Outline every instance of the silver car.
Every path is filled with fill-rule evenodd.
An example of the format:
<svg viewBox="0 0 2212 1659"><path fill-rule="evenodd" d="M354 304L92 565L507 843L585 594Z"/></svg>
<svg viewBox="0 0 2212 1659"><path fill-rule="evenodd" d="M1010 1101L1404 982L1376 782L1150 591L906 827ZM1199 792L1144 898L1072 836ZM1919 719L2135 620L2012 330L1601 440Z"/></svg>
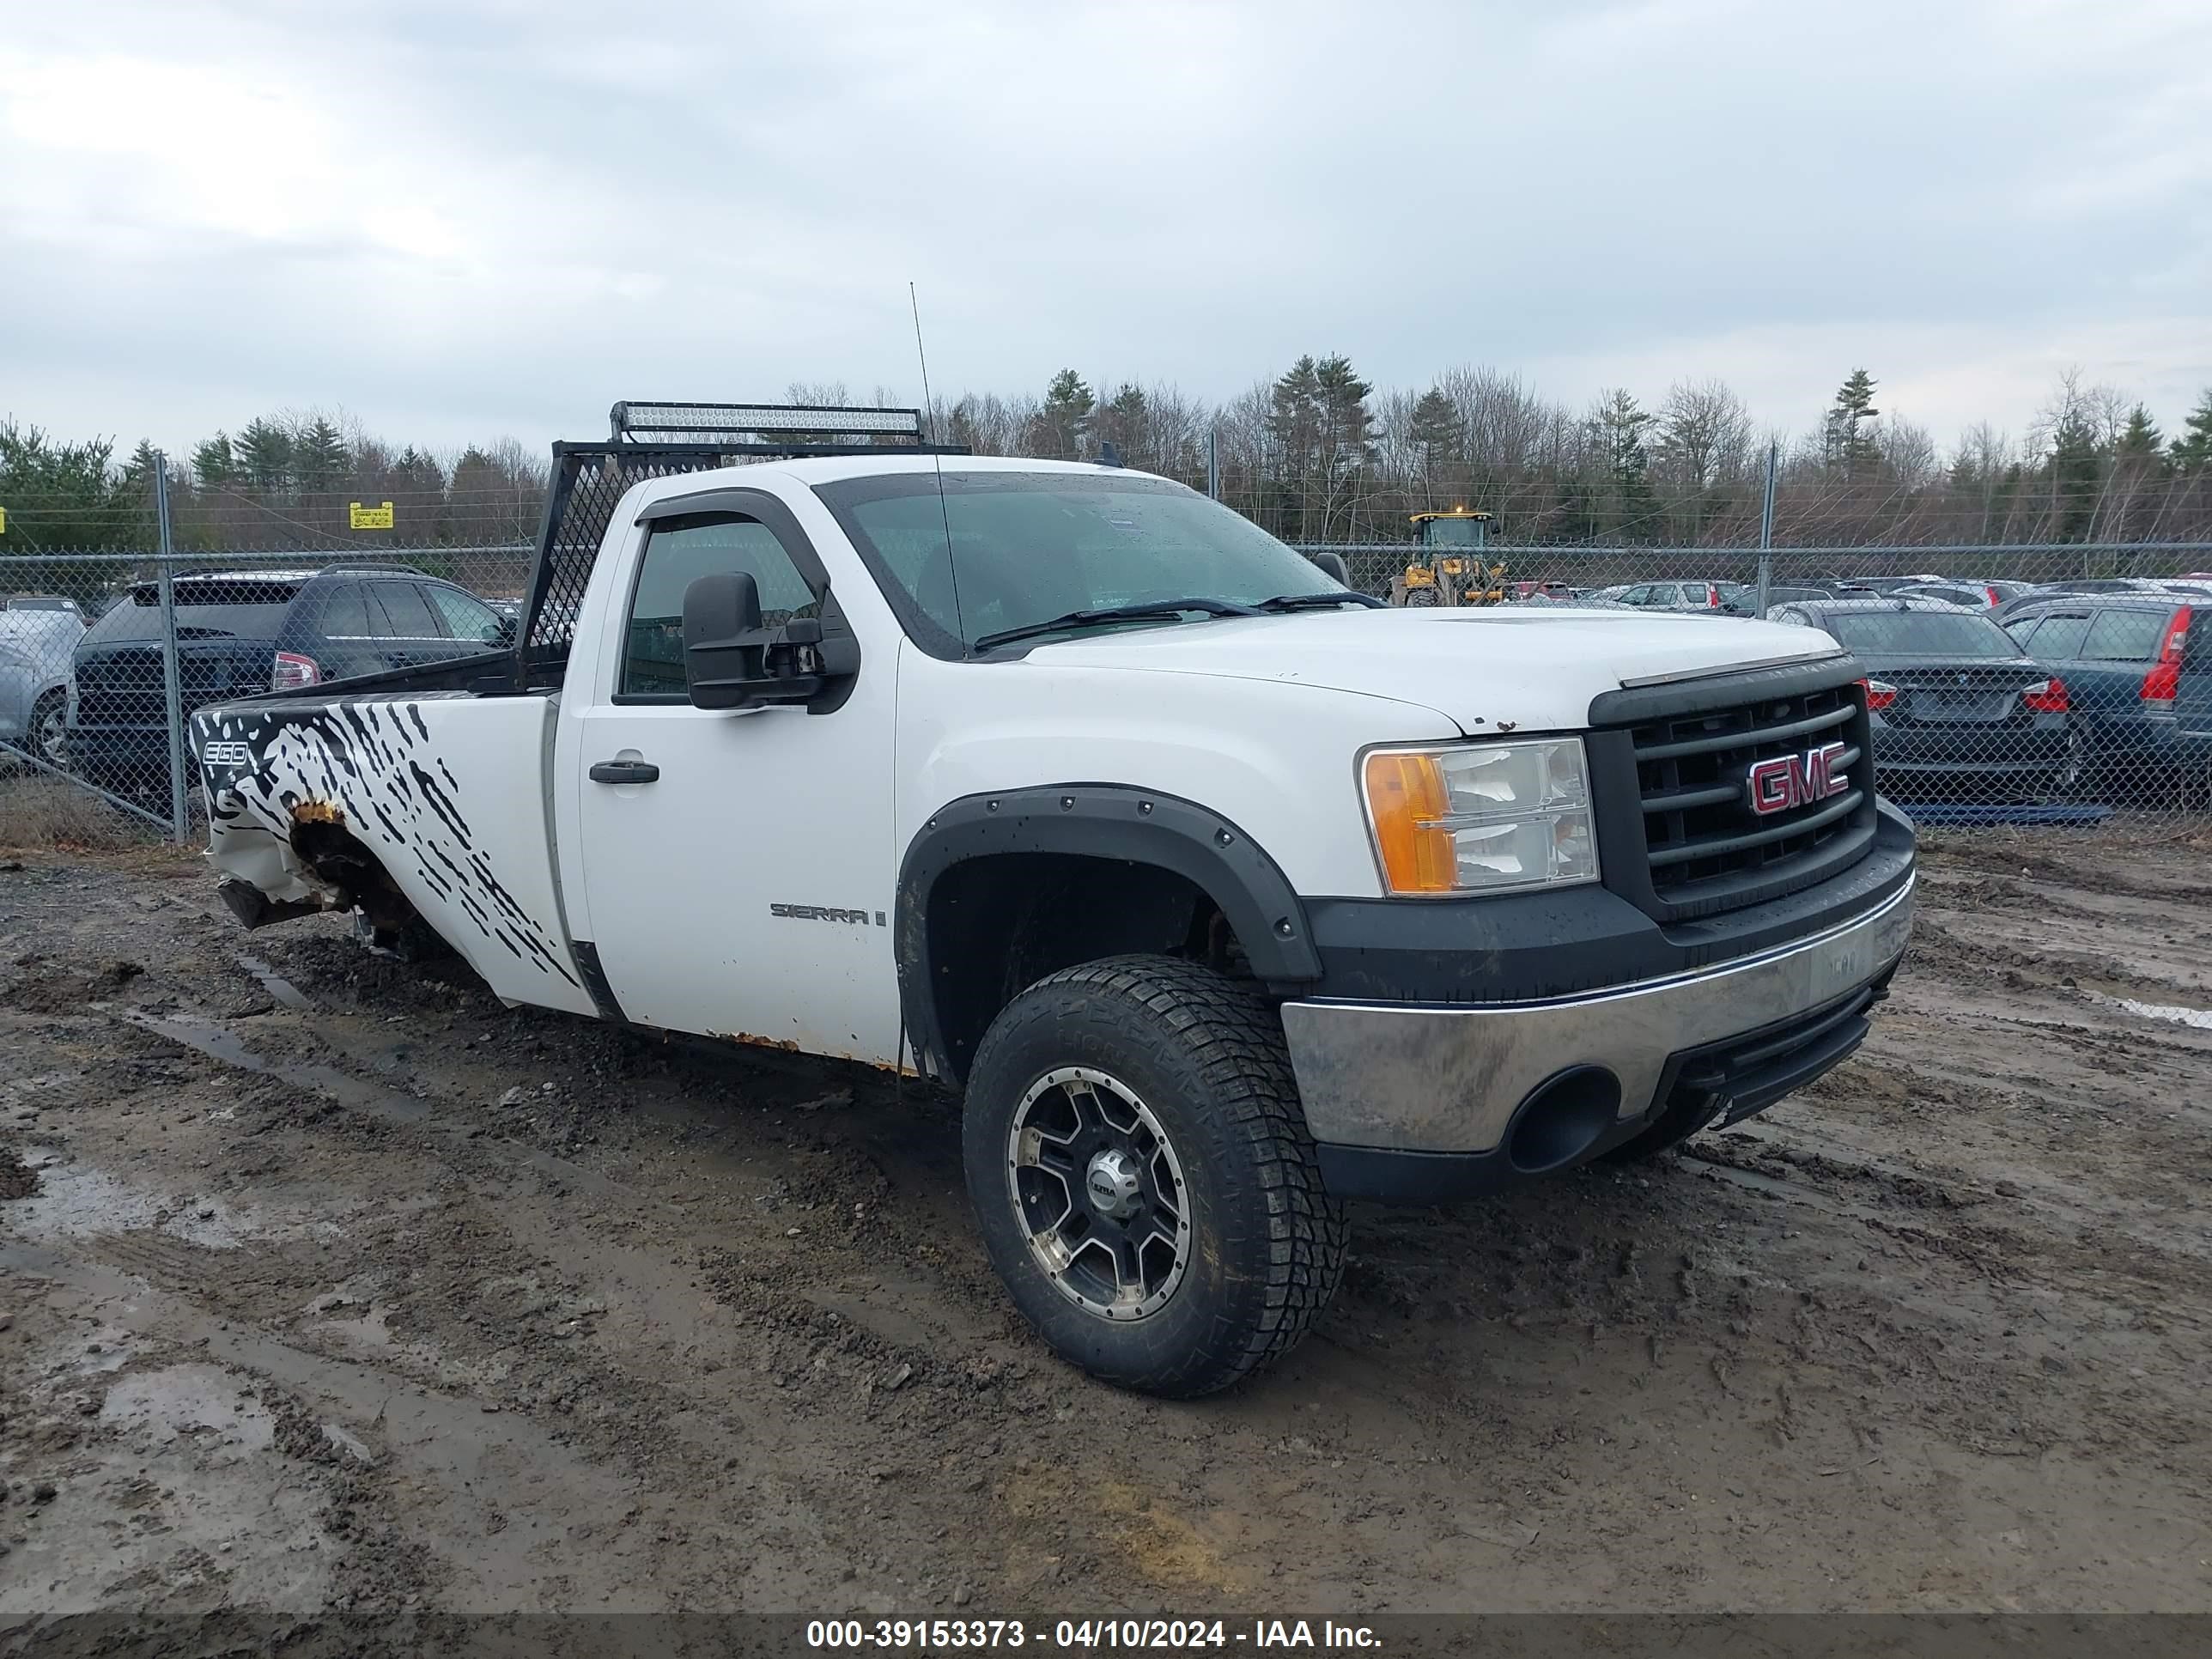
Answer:
<svg viewBox="0 0 2212 1659"><path fill-rule="evenodd" d="M1599 590L1596 597L1639 609L1691 612L1712 612L1724 610L1729 599L1745 586L1741 583L1723 580L1698 580L1628 584Z"/></svg>
<svg viewBox="0 0 2212 1659"><path fill-rule="evenodd" d="M63 764L72 653L86 630L84 623L70 610L0 610L0 743L55 766Z"/></svg>

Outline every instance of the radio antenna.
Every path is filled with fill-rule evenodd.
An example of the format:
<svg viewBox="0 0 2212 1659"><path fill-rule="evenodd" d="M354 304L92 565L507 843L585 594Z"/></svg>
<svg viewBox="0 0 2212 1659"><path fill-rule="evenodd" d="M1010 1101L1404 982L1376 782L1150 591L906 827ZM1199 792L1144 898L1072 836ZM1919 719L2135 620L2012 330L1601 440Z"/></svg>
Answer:
<svg viewBox="0 0 2212 1659"><path fill-rule="evenodd" d="M909 300L915 336L933 458L952 600L955 612L955 629L966 647L964 625L957 587L957 567L949 524L949 511L943 477L941 450L935 432L936 410L931 392L915 283L909 280Z"/></svg>

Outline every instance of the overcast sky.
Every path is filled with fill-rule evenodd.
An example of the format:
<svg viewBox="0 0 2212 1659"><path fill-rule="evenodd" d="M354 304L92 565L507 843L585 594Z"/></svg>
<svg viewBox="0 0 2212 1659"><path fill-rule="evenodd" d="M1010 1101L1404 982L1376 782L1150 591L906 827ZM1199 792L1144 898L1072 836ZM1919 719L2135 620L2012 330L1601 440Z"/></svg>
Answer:
<svg viewBox="0 0 2212 1659"><path fill-rule="evenodd" d="M1495 363L1574 403L1618 383L1655 402L1676 377L1724 376L1766 422L1803 430L1854 365L1879 377L1881 407L1923 422L1946 444L1978 418L2020 431L2066 365L2142 397L2169 432L2212 378L2212 4L2206 0L1680 0L1437 3L678 3L674 0L7 1L0 12L0 410L70 435L151 436L171 448L272 408L341 407L395 441L592 435L616 398L772 398L796 379L918 396L906 283L919 284L936 392L1036 390L1064 363L1097 381L1170 380L1208 399L1231 397L1305 351L1343 350L1377 385L1419 385L1454 363Z"/></svg>

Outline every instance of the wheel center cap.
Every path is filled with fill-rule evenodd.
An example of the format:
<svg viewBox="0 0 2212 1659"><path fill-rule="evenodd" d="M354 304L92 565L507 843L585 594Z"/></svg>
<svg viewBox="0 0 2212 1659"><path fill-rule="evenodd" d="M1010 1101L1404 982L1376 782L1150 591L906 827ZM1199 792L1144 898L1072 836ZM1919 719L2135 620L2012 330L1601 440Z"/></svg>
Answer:
<svg viewBox="0 0 2212 1659"><path fill-rule="evenodd" d="M1085 1187L1094 1209L1111 1219L1126 1219L1135 1213L1139 1203L1141 1188L1135 1161L1127 1153L1115 1148L1096 1153L1087 1167Z"/></svg>

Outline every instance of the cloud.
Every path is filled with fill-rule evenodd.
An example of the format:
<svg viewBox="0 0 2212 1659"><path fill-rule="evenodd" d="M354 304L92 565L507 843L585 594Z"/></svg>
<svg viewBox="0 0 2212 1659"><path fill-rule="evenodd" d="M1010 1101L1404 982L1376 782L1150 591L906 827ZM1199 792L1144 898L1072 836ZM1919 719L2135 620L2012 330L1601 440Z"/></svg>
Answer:
<svg viewBox="0 0 2212 1659"><path fill-rule="evenodd" d="M919 285L939 388L1033 389L1066 362L1225 398L1305 350L1344 349L1378 383L1413 386L1460 362L1522 368L1558 397L1716 374L1735 380L1765 421L1804 428L1849 368L1865 363L1898 407L1947 436L1978 418L2020 429L2059 365L2143 395L2169 427L2212 376L2212 11L2149 0L1776 9L1748 0L1650 0L1650 3L1042 7L945 0L925 10L876 4L276 4L125 0L15 19L0 58L0 208L12 245L0 278L3 409L67 432L147 433L173 447L268 408L342 404L394 439L448 444L509 430L532 441L593 429L617 396L771 396L793 379L916 391L905 283Z"/></svg>

